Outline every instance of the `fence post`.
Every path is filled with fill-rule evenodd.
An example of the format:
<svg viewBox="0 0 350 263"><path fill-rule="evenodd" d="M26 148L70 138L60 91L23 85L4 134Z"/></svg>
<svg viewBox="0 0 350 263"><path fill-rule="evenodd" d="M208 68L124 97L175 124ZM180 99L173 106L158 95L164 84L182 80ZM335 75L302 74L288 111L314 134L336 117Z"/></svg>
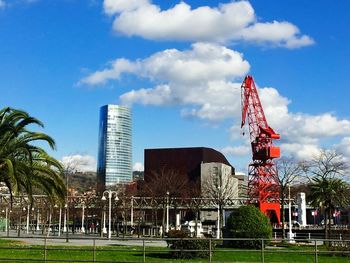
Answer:
<svg viewBox="0 0 350 263"><path fill-rule="evenodd" d="M146 262L146 252L145 254L146 250L145 245L145 241L143 238L143 262Z"/></svg>
<svg viewBox="0 0 350 263"><path fill-rule="evenodd" d="M96 262L96 241L94 237L93 242L93 262Z"/></svg>
<svg viewBox="0 0 350 263"><path fill-rule="evenodd" d="M264 263L265 262L264 257L264 239L262 239L261 242L261 262Z"/></svg>
<svg viewBox="0 0 350 263"><path fill-rule="evenodd" d="M313 259L315 259L314 263L318 263L317 247L317 240L315 240L315 258Z"/></svg>
<svg viewBox="0 0 350 263"><path fill-rule="evenodd" d="M48 238L44 237L44 262L46 263L47 261L47 239Z"/></svg>
<svg viewBox="0 0 350 263"><path fill-rule="evenodd" d="M209 262L211 263L212 261L212 241L210 237L209 242Z"/></svg>

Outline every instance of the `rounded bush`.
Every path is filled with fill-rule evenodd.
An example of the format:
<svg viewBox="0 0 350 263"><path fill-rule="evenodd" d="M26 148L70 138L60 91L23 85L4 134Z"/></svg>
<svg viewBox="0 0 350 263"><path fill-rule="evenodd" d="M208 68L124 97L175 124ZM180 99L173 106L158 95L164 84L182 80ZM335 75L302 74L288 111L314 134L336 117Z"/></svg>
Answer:
<svg viewBox="0 0 350 263"><path fill-rule="evenodd" d="M226 246L227 245L231 247L242 248L261 248L262 243L260 239L270 239L272 236L272 227L270 223L269 218L262 213L259 209L251 205L246 206L242 206L231 213L227 220L226 226L224 230L224 238L232 238L243 239L250 238L255 240L233 240L226 242Z"/></svg>
<svg viewBox="0 0 350 263"><path fill-rule="evenodd" d="M172 230L168 232L168 237L167 241L168 245L172 251L170 253L171 258L183 259L200 258L205 258L209 256L209 240L205 239L190 238L186 232L179 230ZM212 246L213 249L213 243Z"/></svg>

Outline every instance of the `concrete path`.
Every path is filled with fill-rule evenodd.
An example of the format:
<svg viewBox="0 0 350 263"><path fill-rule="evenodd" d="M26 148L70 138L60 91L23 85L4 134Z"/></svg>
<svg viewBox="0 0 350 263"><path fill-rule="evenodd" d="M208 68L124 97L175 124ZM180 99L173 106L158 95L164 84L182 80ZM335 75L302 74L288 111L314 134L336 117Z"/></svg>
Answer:
<svg viewBox="0 0 350 263"><path fill-rule="evenodd" d="M93 246L93 239L95 239L95 245L98 246L143 246L143 241L147 247L166 247L167 243L163 240L154 238L143 239L139 239L136 237L121 238L113 237L109 240L106 238L100 238L98 235L70 234L67 243L65 233L59 237L57 236L50 236L46 237L47 245L64 246ZM21 237L17 237L17 233L11 230L9 237L6 237L6 232L0 232L0 238L5 238L7 239L20 241L28 244L37 245L45 245L45 237L40 235L34 234L22 234L21 232Z"/></svg>

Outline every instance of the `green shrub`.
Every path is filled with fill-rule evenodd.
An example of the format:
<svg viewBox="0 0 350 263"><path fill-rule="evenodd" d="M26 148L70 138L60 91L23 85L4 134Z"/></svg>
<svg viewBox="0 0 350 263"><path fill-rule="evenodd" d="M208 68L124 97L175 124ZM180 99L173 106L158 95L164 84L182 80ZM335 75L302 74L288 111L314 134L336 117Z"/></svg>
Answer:
<svg viewBox="0 0 350 263"><path fill-rule="evenodd" d="M270 239L272 236L272 227L269 221L269 218L264 215L260 210L253 206L249 205L250 206L242 206L231 213L227 220L226 226L223 232L225 238L235 238L240 239L251 238L257 240L230 240L224 244L231 247L240 248L261 248L262 243L260 239ZM266 245L267 242L263 243Z"/></svg>
<svg viewBox="0 0 350 263"><path fill-rule="evenodd" d="M172 230L168 232L168 236L167 243L171 250L170 255L171 258L183 259L200 258L204 258L209 257L209 239L200 239L190 238L186 232L179 230ZM185 251L187 250L200 250L198 251ZM172 238L180 238L176 240L172 240ZM214 243L213 241L212 246L213 250Z"/></svg>

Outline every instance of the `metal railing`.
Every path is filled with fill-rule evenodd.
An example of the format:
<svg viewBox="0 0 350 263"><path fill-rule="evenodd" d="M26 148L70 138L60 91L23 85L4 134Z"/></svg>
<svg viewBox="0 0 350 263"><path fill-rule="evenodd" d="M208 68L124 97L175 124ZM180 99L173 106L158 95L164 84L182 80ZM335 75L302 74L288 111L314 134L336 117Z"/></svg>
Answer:
<svg viewBox="0 0 350 263"><path fill-rule="evenodd" d="M150 238L113 238L109 240L98 238L71 238L69 244L65 243L65 239L56 237L45 238L17 238L13 237L9 238L4 237L0 239L0 262L162 262L169 259L173 262L188 262L192 260L188 259L175 259L169 256L175 252L188 253L205 252L206 256L200 259L200 262L268 262L272 261L285 262L287 256L295 259L288 262L313 262L318 263L321 256L323 262L327 262L327 257L339 257L340 262L350 260L350 240L343 240L335 239L331 240L317 239L274 240L260 239L201 239L190 238L180 239L168 238L164 239ZM170 242L182 240L205 240L207 244L205 248L195 249L171 249ZM229 247L229 242L235 242L239 244L248 241L255 241L256 249L234 248Z"/></svg>

